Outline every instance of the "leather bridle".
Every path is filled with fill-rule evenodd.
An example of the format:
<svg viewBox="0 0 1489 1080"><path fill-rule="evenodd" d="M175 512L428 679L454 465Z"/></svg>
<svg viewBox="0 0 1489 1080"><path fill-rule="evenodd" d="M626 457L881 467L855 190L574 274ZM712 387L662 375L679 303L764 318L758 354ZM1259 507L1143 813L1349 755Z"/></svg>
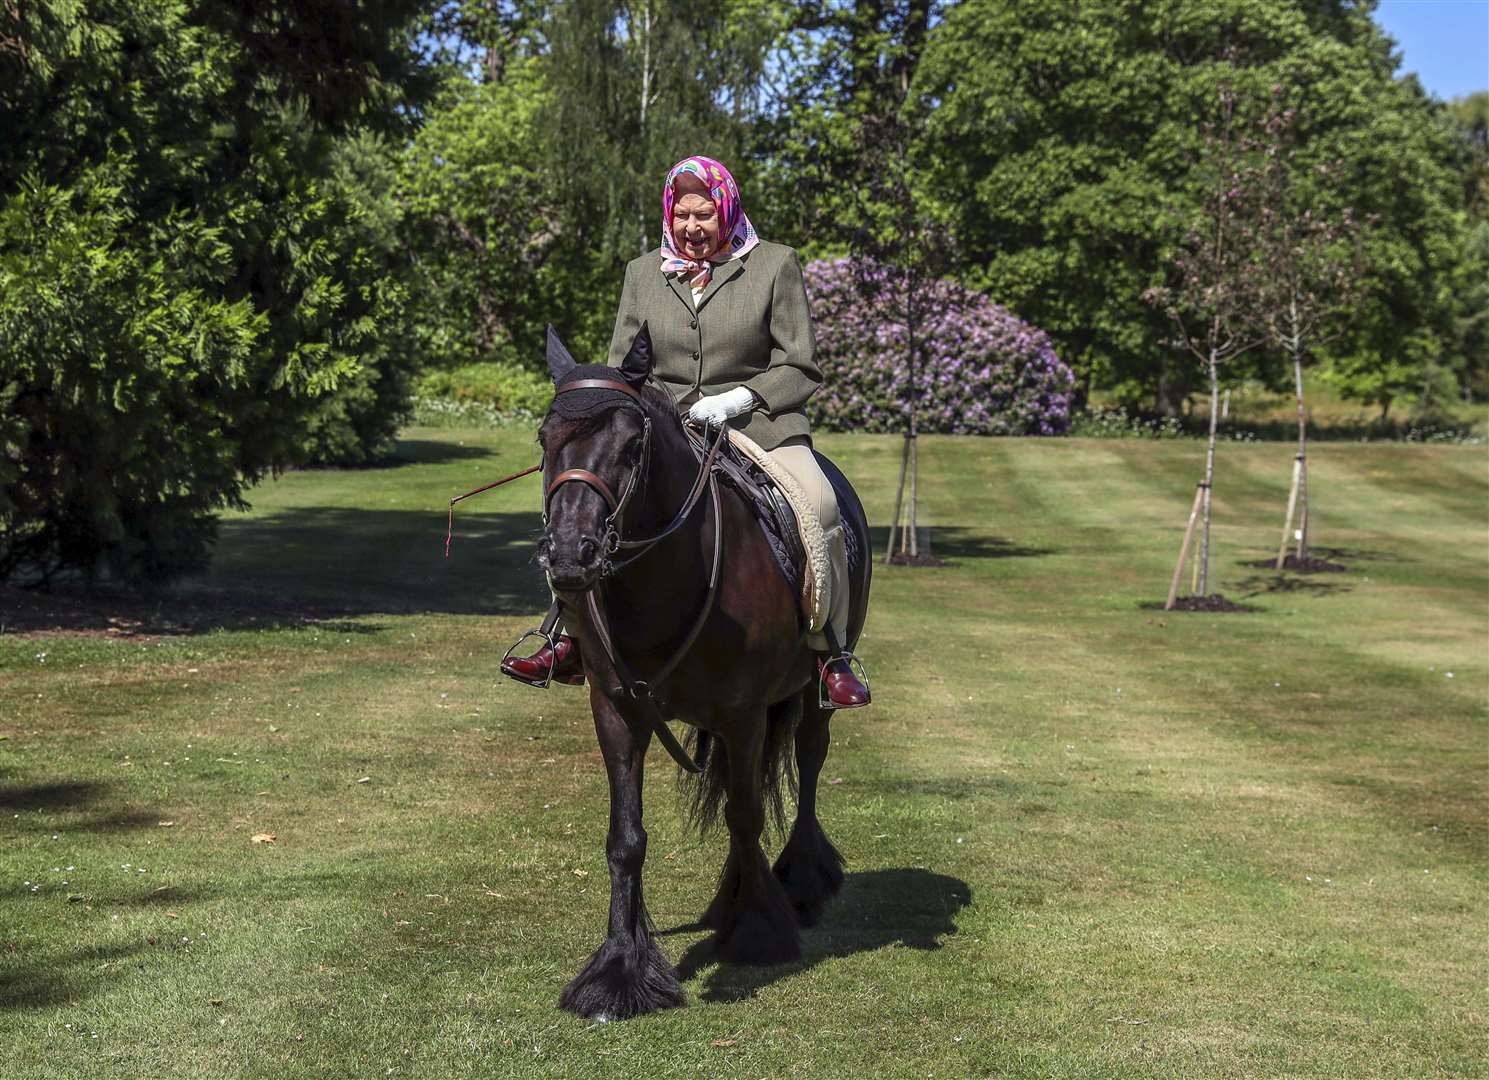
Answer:
<svg viewBox="0 0 1489 1080"><path fill-rule="evenodd" d="M594 490L604 501L609 509L600 541L602 563L599 577L601 581L621 571L683 525L694 509L712 478L712 466L727 432L721 427L700 464L699 471L687 497L670 522L654 535L639 539L624 539L621 532L623 514L633 495L650 470L652 420L643 412L642 448L638 460L627 475L618 498L605 480L593 471L581 468L570 468L553 476L545 492L542 520L546 529L551 500L559 488L570 482L580 482ZM567 383L556 390L556 395L579 390L603 390L621 393L629 397L640 407L642 399L638 391L627 383L606 379L580 379ZM627 557L617 560L613 557L620 552L630 552Z"/></svg>
<svg viewBox="0 0 1489 1080"><path fill-rule="evenodd" d="M594 490L609 508L602 535L599 580L585 594L585 606L599 643L619 678L623 692L643 708L652 729L667 750L685 770L696 773L703 771L674 737L654 696L654 688L664 682L681 662L699 636L713 608L720 581L723 529L717 478L713 466L728 430L721 424L710 442L702 436L707 448L688 496L666 526L652 536L625 540L621 533L624 511L650 469L652 422L643 409L642 448L617 497L603 478L589 469L573 468L561 471L549 483L544 496L543 523L547 527L549 506L556 491L565 484L579 481ZM713 555L706 598L685 639L649 681L635 678L614 644L600 588L603 582L646 554L650 549L679 529L691 515L707 488L710 492L714 523ZM579 390L607 390L627 395L641 408L641 393L625 382L607 379L578 379L556 388L556 395ZM621 552L629 552L623 559L614 557Z"/></svg>

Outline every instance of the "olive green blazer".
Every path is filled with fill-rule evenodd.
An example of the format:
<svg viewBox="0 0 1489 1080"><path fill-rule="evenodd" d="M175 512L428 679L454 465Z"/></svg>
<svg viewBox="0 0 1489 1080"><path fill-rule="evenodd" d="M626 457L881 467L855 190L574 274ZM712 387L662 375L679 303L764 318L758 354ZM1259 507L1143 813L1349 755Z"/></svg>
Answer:
<svg viewBox="0 0 1489 1080"><path fill-rule="evenodd" d="M659 249L640 256L628 264L608 358L610 365L619 367L641 325L647 323L654 350L654 375L680 402L696 391L707 396L747 385L764 405L729 422L767 450L793 437L809 437L810 429L803 405L823 380L814 358L814 336L800 264L796 252L787 246L763 241L746 255L716 268L695 312L689 286L676 275L663 274Z"/></svg>

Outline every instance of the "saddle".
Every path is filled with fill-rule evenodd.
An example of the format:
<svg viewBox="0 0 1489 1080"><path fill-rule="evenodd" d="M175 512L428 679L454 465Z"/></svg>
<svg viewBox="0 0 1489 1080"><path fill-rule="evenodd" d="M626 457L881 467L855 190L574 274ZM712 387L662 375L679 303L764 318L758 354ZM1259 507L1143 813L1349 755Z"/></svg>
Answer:
<svg viewBox="0 0 1489 1080"><path fill-rule="evenodd" d="M827 572L825 541L820 542L821 552L810 558L798 514L783 486L791 484L789 476L782 478L779 468L772 470L764 451L740 432L731 429L716 458L714 467L721 480L739 493L756 518L777 565L787 583L800 598L799 615L805 625L811 629L826 617L825 603L817 603L819 590L814 587L816 579ZM703 435L688 427L689 440L700 463L706 448Z"/></svg>

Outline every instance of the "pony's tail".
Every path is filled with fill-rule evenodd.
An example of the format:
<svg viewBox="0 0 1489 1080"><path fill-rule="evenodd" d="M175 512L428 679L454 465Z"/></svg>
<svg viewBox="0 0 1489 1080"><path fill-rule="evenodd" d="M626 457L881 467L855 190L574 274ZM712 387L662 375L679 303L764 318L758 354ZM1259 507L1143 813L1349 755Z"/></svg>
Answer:
<svg viewBox="0 0 1489 1080"><path fill-rule="evenodd" d="M794 736L802 715L801 695L792 696L769 707L760 770L760 782L768 829L772 825L779 835L786 835L785 799L787 792L795 800L798 788L794 751ZM684 741L685 748L702 768L702 773L679 772L680 796L689 821L702 834L707 834L716 826L727 794L728 760L726 748L717 736L689 726Z"/></svg>

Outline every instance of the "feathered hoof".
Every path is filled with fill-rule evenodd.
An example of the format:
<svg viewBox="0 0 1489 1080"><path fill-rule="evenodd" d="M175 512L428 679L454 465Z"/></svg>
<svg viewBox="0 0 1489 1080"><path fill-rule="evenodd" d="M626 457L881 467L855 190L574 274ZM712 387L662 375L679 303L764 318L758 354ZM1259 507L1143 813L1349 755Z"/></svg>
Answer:
<svg viewBox="0 0 1489 1080"><path fill-rule="evenodd" d="M621 1020L686 1004L686 997L677 979L675 970L653 940L627 940L607 939L560 995L560 1007L579 1016L601 1022Z"/></svg>
<svg viewBox="0 0 1489 1080"><path fill-rule="evenodd" d="M774 965L796 962L802 957L799 925L795 915L783 894L777 894L770 906L746 908L735 914L728 927L720 931L715 946L716 955L725 962L749 965Z"/></svg>
<svg viewBox="0 0 1489 1080"><path fill-rule="evenodd" d="M813 926L819 920L828 903L840 890L844 881L843 858L815 822L805 826L799 821L774 866L773 873L782 886L802 926Z"/></svg>

